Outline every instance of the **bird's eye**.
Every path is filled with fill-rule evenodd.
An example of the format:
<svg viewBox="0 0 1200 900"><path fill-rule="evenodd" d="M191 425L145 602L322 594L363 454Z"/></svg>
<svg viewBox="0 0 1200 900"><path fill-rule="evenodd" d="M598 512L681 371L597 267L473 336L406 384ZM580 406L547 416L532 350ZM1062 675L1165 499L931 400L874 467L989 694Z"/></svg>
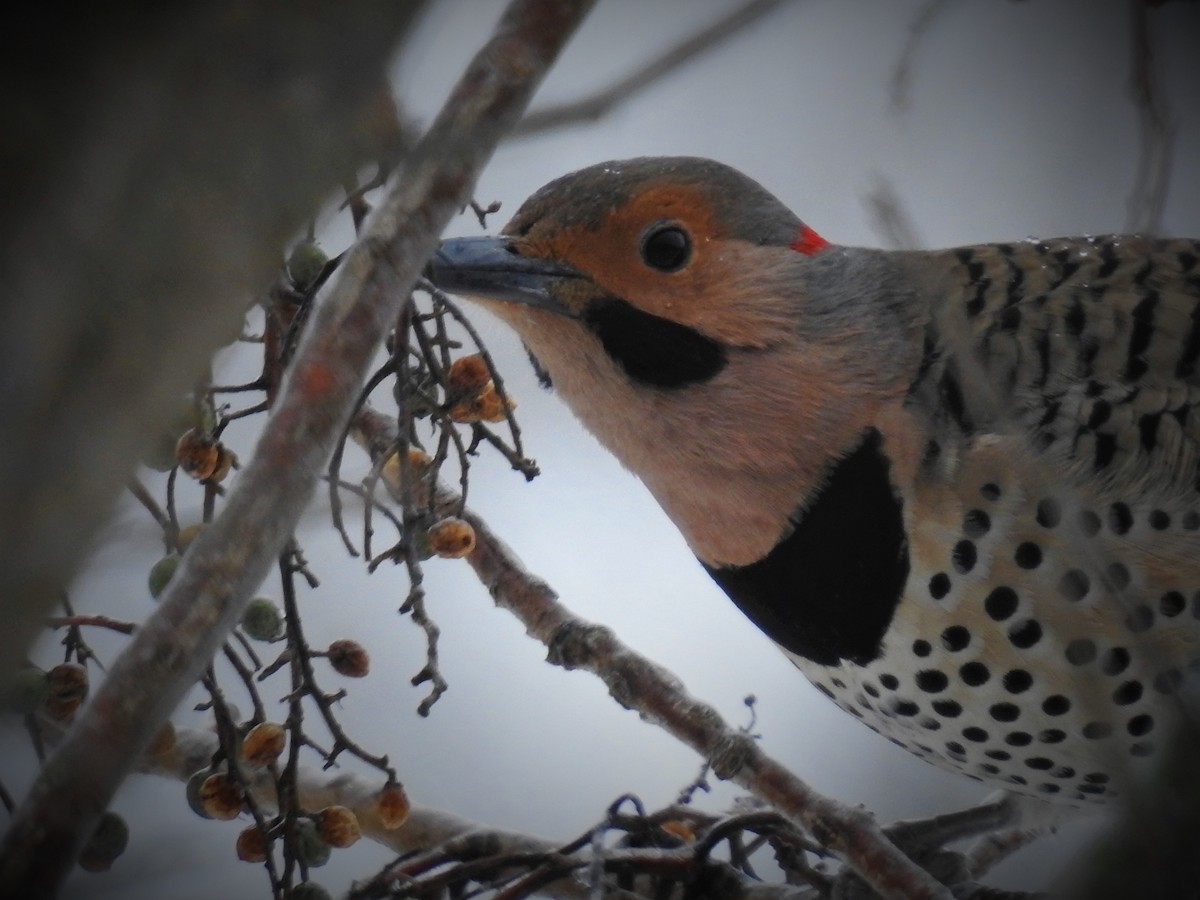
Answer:
<svg viewBox="0 0 1200 900"><path fill-rule="evenodd" d="M641 257L646 264L655 269L665 272L674 272L683 267L691 256L691 241L689 235L681 228L673 224L653 229L644 237L641 247Z"/></svg>

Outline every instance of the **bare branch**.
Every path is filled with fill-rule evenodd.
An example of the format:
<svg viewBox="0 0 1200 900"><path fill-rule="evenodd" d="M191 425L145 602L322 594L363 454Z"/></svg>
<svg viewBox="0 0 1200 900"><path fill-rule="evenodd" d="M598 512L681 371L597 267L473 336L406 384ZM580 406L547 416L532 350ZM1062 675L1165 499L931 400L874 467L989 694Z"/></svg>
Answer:
<svg viewBox="0 0 1200 900"><path fill-rule="evenodd" d="M218 519L195 540L157 608L114 665L112 671L43 768L0 846L0 895L36 899L52 896L116 789L159 726L198 677L287 542L348 416L372 357L448 220L469 201L475 180L501 137L518 119L538 83L590 7L590 0L513 0L488 44L479 52L406 166L406 176L392 191L347 259L299 348L259 447Z"/></svg>
<svg viewBox="0 0 1200 900"><path fill-rule="evenodd" d="M1132 45L1129 86L1139 119L1138 137L1139 141L1137 169L1133 187L1128 198L1126 228L1131 231L1156 234L1161 228L1173 161L1175 127L1163 89L1161 71L1155 54L1148 5L1142 0L1130 0L1132 19L1131 37Z"/></svg>
<svg viewBox="0 0 1200 900"><path fill-rule="evenodd" d="M783 4L783 0L750 0L727 15L616 82L588 97L567 103L536 110L525 116L511 132L512 136L523 136L582 122L593 122L605 116L616 106L737 33Z"/></svg>
<svg viewBox="0 0 1200 900"><path fill-rule="evenodd" d="M912 79L912 69L919 46L938 17L948 9L955 0L927 0L910 23L908 38L893 71L891 82L891 104L894 109L901 110L907 109L909 104L909 92Z"/></svg>
<svg viewBox="0 0 1200 900"><path fill-rule="evenodd" d="M892 183L881 176L877 176L873 187L865 197L864 201L872 215L874 229L886 246L891 249L917 249L923 246L914 222L906 210Z"/></svg>

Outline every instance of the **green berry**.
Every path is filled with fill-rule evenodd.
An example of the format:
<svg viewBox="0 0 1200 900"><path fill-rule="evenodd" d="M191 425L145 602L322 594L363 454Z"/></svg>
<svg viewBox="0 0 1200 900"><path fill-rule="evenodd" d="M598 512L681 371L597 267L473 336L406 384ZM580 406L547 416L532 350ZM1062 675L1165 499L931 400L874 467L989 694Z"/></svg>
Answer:
<svg viewBox="0 0 1200 900"><path fill-rule="evenodd" d="M259 597L251 600L242 615L241 626L248 636L256 640L265 641L273 640L279 636L282 630L283 618L281 611L270 599Z"/></svg>
<svg viewBox="0 0 1200 900"><path fill-rule="evenodd" d="M310 867L318 867L323 866L329 861L331 854L331 847L320 835L316 825L311 819L302 819L296 822L296 857Z"/></svg>
<svg viewBox="0 0 1200 900"><path fill-rule="evenodd" d="M174 554L159 559L152 567L148 577L148 585L150 593L153 598L158 599L165 589L173 576L180 562L180 557Z"/></svg>
<svg viewBox="0 0 1200 900"><path fill-rule="evenodd" d="M291 900L332 900L332 895L324 888L315 882L310 881L299 884L293 887L290 893Z"/></svg>
<svg viewBox="0 0 1200 900"><path fill-rule="evenodd" d="M79 865L87 871L96 872L108 870L114 861L123 854L128 844L129 834L128 826L120 815L107 810L100 818L95 830L80 855Z"/></svg>
<svg viewBox="0 0 1200 900"><path fill-rule="evenodd" d="M318 245L312 242L305 242L296 246L288 257L287 264L288 273L294 286L301 291L305 291L317 280L328 261L328 256Z"/></svg>

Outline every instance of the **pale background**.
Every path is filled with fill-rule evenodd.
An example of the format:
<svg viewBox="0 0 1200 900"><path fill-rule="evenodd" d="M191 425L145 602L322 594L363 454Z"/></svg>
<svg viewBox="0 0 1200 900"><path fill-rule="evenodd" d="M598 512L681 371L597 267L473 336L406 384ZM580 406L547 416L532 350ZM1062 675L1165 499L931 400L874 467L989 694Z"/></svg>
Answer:
<svg viewBox="0 0 1200 900"><path fill-rule="evenodd" d="M601 122L504 145L481 180L476 198L505 204L491 224L497 228L531 191L552 177L596 161L659 153L709 156L734 165L763 183L827 239L842 244L880 244L864 197L884 179L892 185L926 246L1122 230L1135 170L1138 122L1128 92L1129 4L1112 0L959 0L937 18L914 57L907 109L891 106L892 75L922 4L913 0L796 0L625 104ZM452 686L427 720L414 713L424 691L407 685L424 660L423 637L395 612L407 588L400 569L385 568L370 578L344 553L319 500L300 537L323 588L301 595L310 639L357 638L373 655L372 677L356 683L329 674L324 684L351 688L341 712L351 734L372 751L389 753L414 800L490 823L566 840L592 826L615 796L633 791L651 807L669 802L698 770L695 754L611 701L596 678L551 667L512 617L496 609L464 563L434 560L426 566L429 611L442 627L441 670ZM516 396L527 449L544 471L531 485L485 454L472 477L471 504L578 615L610 625L624 641L667 667L734 724L745 722L744 696L756 694L762 746L823 792L876 811L884 821L939 812L978 801L987 789L918 761L843 714L811 687L708 580L647 493L580 428L555 398L537 388L517 341L481 312L476 317ZM114 804L133 825L130 850L109 875L72 878L67 897L140 899L267 896L260 868L235 861L233 841L245 823L203 822L188 810L178 784L135 776ZM570 100L617 78L736 5L732 0L602 0L533 104ZM1177 126L1174 177L1162 231L1200 236L1200 116L1198 112L1200 8L1170 3L1155 14L1168 100ZM427 122L504 7L498 0L447 0L435 6L395 65L396 89L407 114ZM138 620L151 608L144 575L160 551L151 521L127 503L71 593L77 608ZM1015 887L1037 887L1095 826L1083 824L1029 852L997 873L994 882ZM316 873L327 888L340 889L384 863L387 853L363 842ZM5 732L0 743L0 777L17 786L31 762L27 743ZM223 353L219 381L253 377L254 364ZM232 426L227 437L244 456L253 450L254 425ZM322 237L335 252L349 239L344 223L330 220ZM736 795L726 785L702 803L719 810ZM480 233L469 213L454 224L453 234ZM121 642L90 634L98 651L111 655ZM283 682L264 691L268 701L284 694ZM182 496L195 509L198 491Z"/></svg>

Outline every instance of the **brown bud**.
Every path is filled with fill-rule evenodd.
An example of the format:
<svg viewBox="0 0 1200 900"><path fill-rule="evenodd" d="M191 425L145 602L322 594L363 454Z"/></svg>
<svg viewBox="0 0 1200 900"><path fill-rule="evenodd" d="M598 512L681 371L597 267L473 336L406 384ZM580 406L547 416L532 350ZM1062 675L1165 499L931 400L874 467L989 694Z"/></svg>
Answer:
<svg viewBox="0 0 1200 900"><path fill-rule="evenodd" d="M88 695L89 687L87 670L81 665L73 663L65 663L51 668L46 676L48 693L44 706L46 712L51 718L62 721L72 716Z"/></svg>
<svg viewBox="0 0 1200 900"><path fill-rule="evenodd" d="M242 759L252 765L266 765L278 758L286 747L286 733L282 725L272 722L263 722L254 726L243 739L240 750Z"/></svg>
<svg viewBox="0 0 1200 900"><path fill-rule="evenodd" d="M320 810L313 818L320 836L324 841L333 847L342 848L352 846L361 836L361 829L357 818L353 811L344 806L334 805Z"/></svg>
<svg viewBox="0 0 1200 900"><path fill-rule="evenodd" d="M257 825L252 825L239 832L236 843L236 850L238 858L243 861L253 863L261 863L266 861L268 854L268 844L265 836Z"/></svg>
<svg viewBox="0 0 1200 900"><path fill-rule="evenodd" d="M428 546L433 553L443 558L460 558L469 554L475 548L475 533L473 527L466 521L453 517L447 517L429 527L427 534Z"/></svg>
<svg viewBox="0 0 1200 900"><path fill-rule="evenodd" d="M378 816L382 827L387 830L394 830L402 826L408 818L411 806L404 788L396 783L390 783L381 789L375 800L375 812Z"/></svg>
<svg viewBox="0 0 1200 900"><path fill-rule="evenodd" d="M212 818L220 820L230 820L236 818L242 811L245 799L243 789L226 773L216 773L208 776L200 786L198 797L200 805L204 812Z"/></svg>
<svg viewBox="0 0 1200 900"><path fill-rule="evenodd" d="M369 672L370 661L369 656L363 647L355 641L346 639L340 639L332 642L326 652L331 665L338 673L348 677L357 678L365 677Z"/></svg>

